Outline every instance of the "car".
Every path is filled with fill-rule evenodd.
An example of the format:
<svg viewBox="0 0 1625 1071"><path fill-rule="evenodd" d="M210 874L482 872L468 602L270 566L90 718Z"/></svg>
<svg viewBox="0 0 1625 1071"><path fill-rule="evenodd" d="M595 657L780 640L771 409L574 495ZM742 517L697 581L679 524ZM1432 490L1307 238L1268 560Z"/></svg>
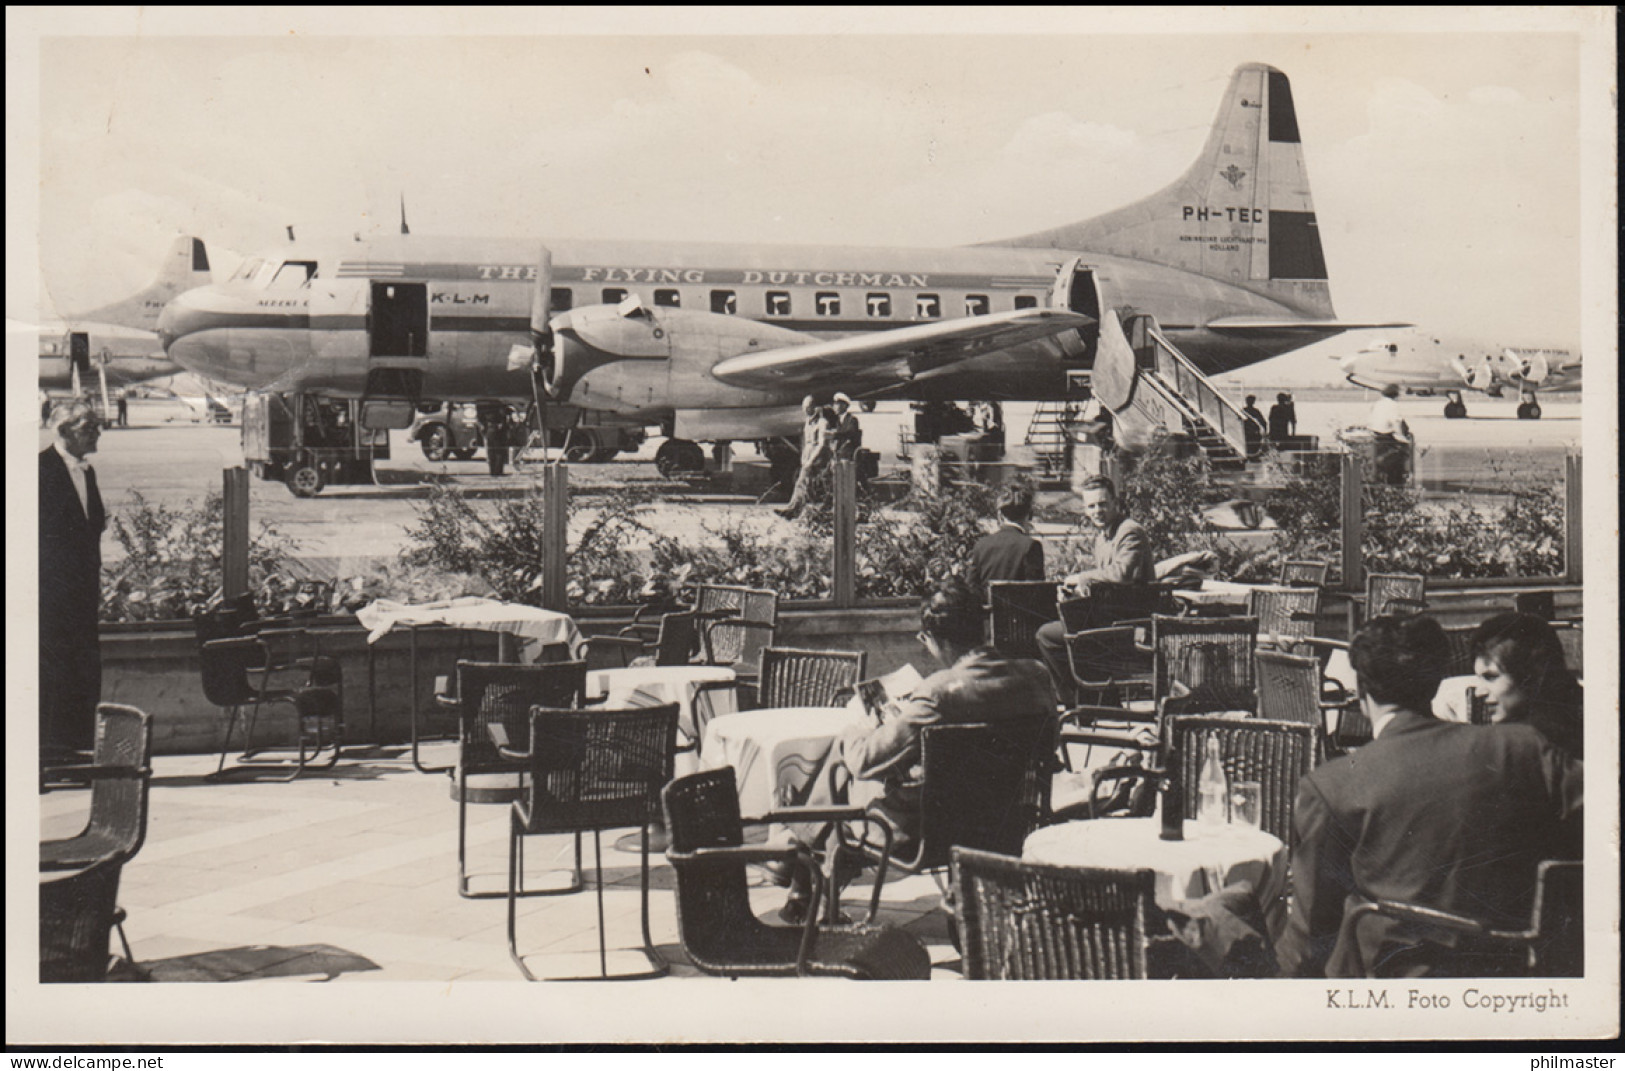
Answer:
<svg viewBox="0 0 1625 1071"><path fill-rule="evenodd" d="M448 403L420 410L409 431L408 440L418 442L425 457L430 461L439 462L452 458L465 461L472 459L483 444L483 435L474 404Z"/></svg>

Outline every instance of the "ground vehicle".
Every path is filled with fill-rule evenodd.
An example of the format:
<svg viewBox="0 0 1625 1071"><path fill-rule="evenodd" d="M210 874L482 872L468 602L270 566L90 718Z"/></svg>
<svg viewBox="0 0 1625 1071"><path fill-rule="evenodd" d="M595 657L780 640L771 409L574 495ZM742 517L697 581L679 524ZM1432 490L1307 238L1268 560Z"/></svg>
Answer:
<svg viewBox="0 0 1625 1071"><path fill-rule="evenodd" d="M448 403L425 411L421 408L408 433L408 439L419 443L424 455L428 460L438 462L453 457L459 460L471 460L484 441L475 405Z"/></svg>
<svg viewBox="0 0 1625 1071"><path fill-rule="evenodd" d="M484 430L480 418L480 407L474 404L449 403L425 410L422 406L408 434L409 440L418 442L426 459L437 462L453 458L466 461L475 457L476 451L484 446ZM637 450L644 440L644 430L636 427L579 425L570 429L550 428L548 436L548 446L563 449L566 460L575 463L600 463L609 461L623 451L630 452ZM518 446L524 435L523 429L517 429L520 440L509 445Z"/></svg>
<svg viewBox="0 0 1625 1071"><path fill-rule="evenodd" d="M388 431L362 429L360 421L360 400L331 400L308 394L286 395L252 392L245 397L242 418L242 443L244 458L257 478L283 481L296 496L307 497L317 494L325 485L373 483L373 460L389 458Z"/></svg>

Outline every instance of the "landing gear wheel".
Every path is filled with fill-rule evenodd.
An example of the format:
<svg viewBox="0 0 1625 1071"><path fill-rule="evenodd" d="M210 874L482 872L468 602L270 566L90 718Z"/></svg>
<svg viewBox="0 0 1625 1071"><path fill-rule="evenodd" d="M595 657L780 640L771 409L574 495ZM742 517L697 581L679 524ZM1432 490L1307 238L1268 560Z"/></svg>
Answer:
<svg viewBox="0 0 1625 1071"><path fill-rule="evenodd" d="M704 471L704 452L696 443L687 440L669 439L658 448L655 459L656 466L661 475L669 478L680 474L700 472Z"/></svg>
<svg viewBox="0 0 1625 1071"><path fill-rule="evenodd" d="M301 458L290 467L285 476L285 483L293 494L298 497L313 497L321 491L325 484L325 478L320 469L311 459Z"/></svg>
<svg viewBox="0 0 1625 1071"><path fill-rule="evenodd" d="M451 450L452 456L458 460L463 461L472 460L476 454L476 448L472 447L464 447Z"/></svg>
<svg viewBox="0 0 1625 1071"><path fill-rule="evenodd" d="M432 462L443 462L448 455L449 439L448 433L445 427L441 425L433 425L423 430L420 436L420 446L425 457Z"/></svg>
<svg viewBox="0 0 1625 1071"><path fill-rule="evenodd" d="M1464 403L1456 402L1451 402L1446 405L1444 409L1444 416L1448 419L1458 419L1465 418L1467 414L1466 408Z"/></svg>
<svg viewBox="0 0 1625 1071"><path fill-rule="evenodd" d="M1541 415L1541 409L1538 403L1530 402L1526 402L1519 405L1516 412L1518 419L1539 419Z"/></svg>

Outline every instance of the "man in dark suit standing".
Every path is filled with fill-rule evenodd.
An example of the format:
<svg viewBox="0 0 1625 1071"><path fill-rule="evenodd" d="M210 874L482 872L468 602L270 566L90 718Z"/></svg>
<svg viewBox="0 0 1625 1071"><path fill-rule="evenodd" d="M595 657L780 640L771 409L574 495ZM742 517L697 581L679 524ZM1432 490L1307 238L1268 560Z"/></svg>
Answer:
<svg viewBox="0 0 1625 1071"><path fill-rule="evenodd" d="M1002 523L998 530L979 539L972 548L967 574L970 588L979 598L987 599L989 581L1039 581L1045 578L1043 546L1025 530L1031 516L1033 501L1032 491L1024 485L1011 485L1001 492L997 508Z"/></svg>
<svg viewBox="0 0 1625 1071"><path fill-rule="evenodd" d="M39 591L40 741L42 761L50 761L93 746L95 709L100 697L101 669L98 634L100 593L100 540L105 527L105 516L95 473L85 459L95 451L102 426L89 402L74 398L54 408L51 415L57 440L39 455Z"/></svg>
<svg viewBox="0 0 1625 1071"><path fill-rule="evenodd" d="M1283 975L1300 977L1437 976L1522 973L1521 964L1483 952L1449 931L1426 931L1380 916L1366 916L1355 934L1342 933L1343 914L1353 898L1394 900L1463 914L1501 929L1523 929L1529 920L1537 863L1577 844L1582 798L1582 766L1550 745L1530 726L1514 723L1478 726L1435 720L1428 711L1448 659L1448 642L1440 626L1428 617L1376 617L1358 632L1349 648L1361 707L1373 726L1374 741L1349 755L1323 764L1301 779L1295 807L1291 914L1276 947Z"/></svg>

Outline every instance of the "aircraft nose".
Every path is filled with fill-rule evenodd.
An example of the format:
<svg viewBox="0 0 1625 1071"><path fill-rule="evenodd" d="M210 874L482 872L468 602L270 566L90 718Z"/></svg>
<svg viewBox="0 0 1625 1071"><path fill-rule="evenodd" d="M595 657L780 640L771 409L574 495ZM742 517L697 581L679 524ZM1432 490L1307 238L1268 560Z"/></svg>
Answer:
<svg viewBox="0 0 1625 1071"><path fill-rule="evenodd" d="M199 290L188 290L170 300L161 313L157 325L157 333L162 346L167 354L178 340L203 328L206 317L199 304Z"/></svg>

